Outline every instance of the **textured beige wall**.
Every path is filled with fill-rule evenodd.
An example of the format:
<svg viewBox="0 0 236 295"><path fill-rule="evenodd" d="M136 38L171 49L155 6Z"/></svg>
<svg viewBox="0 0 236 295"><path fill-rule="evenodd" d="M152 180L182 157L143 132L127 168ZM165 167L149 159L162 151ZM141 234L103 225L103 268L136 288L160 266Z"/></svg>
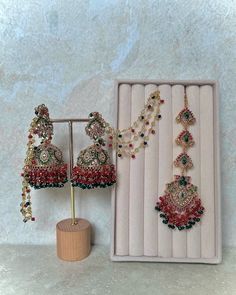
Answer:
<svg viewBox="0 0 236 295"><path fill-rule="evenodd" d="M112 122L114 111L113 85L116 78L185 79L219 79L220 85L222 167L223 229L224 243L228 245L236 245L235 227L236 223L235 211L236 205L235 193L236 161L235 142L236 134L236 102L235 98L236 88L236 0L187 1L183 0L175 1L101 1L96 0L90 1L0 0L0 89L1 111L0 119L1 141L1 156L0 243L54 243L56 222L69 216L69 186L62 190L43 190L33 193L34 211L38 222L23 224L19 212L20 195L21 187L19 175L24 160L28 125L33 115L33 108L42 102L48 105L52 117L77 116L86 117L88 113L94 110L101 111L106 119ZM110 191L108 189L88 192L77 190L76 204L79 215L90 220L93 224L95 243L109 244L110 216ZM54 143L58 144L66 153L67 126L55 126L56 137ZM82 127L76 127L75 153L89 142L84 133Z"/></svg>

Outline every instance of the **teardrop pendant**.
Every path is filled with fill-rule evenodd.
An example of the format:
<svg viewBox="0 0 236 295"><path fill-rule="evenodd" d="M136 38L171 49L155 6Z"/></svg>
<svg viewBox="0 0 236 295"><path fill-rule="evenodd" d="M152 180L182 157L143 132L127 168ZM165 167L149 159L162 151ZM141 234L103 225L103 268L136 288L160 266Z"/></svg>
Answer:
<svg viewBox="0 0 236 295"><path fill-rule="evenodd" d="M166 187L165 194L159 198L159 200L156 204L155 210L161 211L160 216L171 229L175 229L176 228L180 230L186 229L190 229L195 223L199 222L204 210L201 204L201 201L198 195L197 186L193 185L190 178L184 176L176 175L175 180L167 184Z"/></svg>

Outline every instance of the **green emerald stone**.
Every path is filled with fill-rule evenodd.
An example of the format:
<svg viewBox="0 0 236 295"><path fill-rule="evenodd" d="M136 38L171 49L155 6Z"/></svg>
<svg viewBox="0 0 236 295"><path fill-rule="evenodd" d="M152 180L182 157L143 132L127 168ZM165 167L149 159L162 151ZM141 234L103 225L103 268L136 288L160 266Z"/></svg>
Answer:
<svg viewBox="0 0 236 295"><path fill-rule="evenodd" d="M185 177L181 177L179 181L179 185L184 186L188 185L187 184L187 182L185 178Z"/></svg>
<svg viewBox="0 0 236 295"><path fill-rule="evenodd" d="M184 115L185 119L189 119L190 115L189 112L188 112L184 113Z"/></svg>
<svg viewBox="0 0 236 295"><path fill-rule="evenodd" d="M183 137L183 139L187 144L189 141L189 137L186 133Z"/></svg>
<svg viewBox="0 0 236 295"><path fill-rule="evenodd" d="M182 164L184 165L188 164L186 163L188 162L186 157L183 157L182 160Z"/></svg>

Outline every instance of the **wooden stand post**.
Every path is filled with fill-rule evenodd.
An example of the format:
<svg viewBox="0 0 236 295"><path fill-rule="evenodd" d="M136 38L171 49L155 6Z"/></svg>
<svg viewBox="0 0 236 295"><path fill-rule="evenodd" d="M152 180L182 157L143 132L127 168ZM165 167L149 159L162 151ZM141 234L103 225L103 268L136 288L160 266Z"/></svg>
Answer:
<svg viewBox="0 0 236 295"><path fill-rule="evenodd" d="M57 241L57 256L61 259L67 261L79 261L85 258L89 255L91 247L91 225L87 220L79 218L79 219L75 218L76 223L72 225L72 219L66 219L59 222L56 227Z"/></svg>
<svg viewBox="0 0 236 295"><path fill-rule="evenodd" d="M67 261L79 261L85 258L89 255L91 247L91 225L87 220L75 217L75 201L74 188L71 184L71 218L60 221L56 226L57 244L57 256L61 259ZM88 122L90 119L55 119L50 121L54 123L68 123L69 131L69 154L70 162L69 164L70 180L72 176L72 169L74 164L73 153L73 123L78 122Z"/></svg>

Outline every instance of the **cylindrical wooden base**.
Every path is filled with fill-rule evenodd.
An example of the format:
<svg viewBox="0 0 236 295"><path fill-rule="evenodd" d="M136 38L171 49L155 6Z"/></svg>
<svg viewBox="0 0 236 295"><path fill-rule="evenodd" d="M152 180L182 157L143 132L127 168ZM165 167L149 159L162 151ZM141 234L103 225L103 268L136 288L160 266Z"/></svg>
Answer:
<svg viewBox="0 0 236 295"><path fill-rule="evenodd" d="M57 243L57 256L61 259L67 261L77 261L81 260L85 258L89 255L91 247L91 225L87 220L79 218L80 219L76 219L77 223L78 224L72 225L72 219L66 219L61 221L56 225Z"/></svg>

